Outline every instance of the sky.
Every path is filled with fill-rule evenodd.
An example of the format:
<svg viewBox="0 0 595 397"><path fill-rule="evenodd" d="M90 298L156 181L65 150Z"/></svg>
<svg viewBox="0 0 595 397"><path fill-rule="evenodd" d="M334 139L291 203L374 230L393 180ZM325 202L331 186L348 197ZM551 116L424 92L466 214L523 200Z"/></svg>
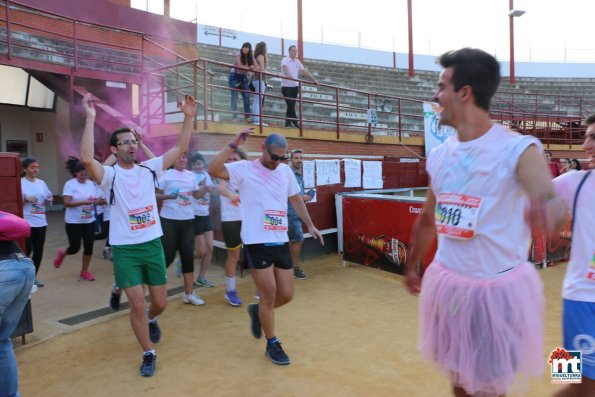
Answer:
<svg viewBox="0 0 595 397"><path fill-rule="evenodd" d="M412 0L414 53L422 55L438 55L445 51L466 46L481 48L495 55L501 60L509 60L509 0ZM521 17L514 18L515 61L595 62L595 35L590 27L595 13L595 0L514 0L514 8L526 11ZM341 0L303 0L304 40L334 44L339 44L406 53L408 49L407 28L407 0L369 0L363 1ZM189 21L194 20L201 24L290 39L297 39L297 0L171 0L171 17ZM132 7L163 14L163 0L131 0Z"/></svg>

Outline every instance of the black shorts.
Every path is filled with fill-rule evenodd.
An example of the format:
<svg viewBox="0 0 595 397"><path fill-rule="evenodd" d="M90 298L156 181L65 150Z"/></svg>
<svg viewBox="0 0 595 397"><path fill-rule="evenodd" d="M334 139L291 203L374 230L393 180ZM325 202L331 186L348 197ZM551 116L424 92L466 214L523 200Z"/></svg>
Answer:
<svg viewBox="0 0 595 397"><path fill-rule="evenodd" d="M249 268L258 269L266 269L274 265L276 267L282 269L292 269L291 257L288 244L284 243L283 245L266 246L263 244L256 244L244 245L244 251L243 260L245 261Z"/></svg>
<svg viewBox="0 0 595 397"><path fill-rule="evenodd" d="M211 221L210 216L196 216L195 214L194 223L194 232L195 236L200 235L213 230L213 227Z"/></svg>
<svg viewBox="0 0 595 397"><path fill-rule="evenodd" d="M223 237L227 250L234 250L240 248L242 244L241 235L241 227L242 221L225 221L221 223Z"/></svg>

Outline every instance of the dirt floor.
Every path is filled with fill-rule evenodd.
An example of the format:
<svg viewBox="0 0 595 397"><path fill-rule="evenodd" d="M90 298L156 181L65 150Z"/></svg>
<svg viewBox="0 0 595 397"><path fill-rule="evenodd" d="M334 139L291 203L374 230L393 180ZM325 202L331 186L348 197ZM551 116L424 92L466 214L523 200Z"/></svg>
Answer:
<svg viewBox="0 0 595 397"><path fill-rule="evenodd" d="M208 303L201 307L183 305L179 295L171 297L167 310L159 317L163 336L157 347L157 374L152 378L142 378L137 374L142 354L130 328L126 310L72 327L58 323L59 319L106 306L111 278L109 262L95 258L92 264L97 280L94 284L76 281L80 257L68 258L60 270L52 269L50 254L66 237L56 232L46 244L48 251L40 276L48 285L33 296L33 308L36 330L23 347L16 339L16 352L20 373L21 392L24 397L79 396L417 396L451 396L450 387L446 379L429 363L422 360L416 347L417 307L418 298L406 293L400 276L355 265L343 265L340 255L328 255L304 263L303 267L310 277L303 281L296 281L295 301L277 311L277 334L292 361L290 366L275 366L264 355L264 341L254 339L250 333L246 304L253 301L254 288L250 276L239 280L238 291L245 304L238 308L230 307L223 298L224 290L221 268L214 264L209 275L219 286L198 292ZM565 266L561 265L541 271L548 301L544 348L546 354L560 345L560 292ZM559 386L550 384L548 366L544 355L544 377L529 388L528 396L550 396ZM179 279L171 278L171 287L179 284Z"/></svg>

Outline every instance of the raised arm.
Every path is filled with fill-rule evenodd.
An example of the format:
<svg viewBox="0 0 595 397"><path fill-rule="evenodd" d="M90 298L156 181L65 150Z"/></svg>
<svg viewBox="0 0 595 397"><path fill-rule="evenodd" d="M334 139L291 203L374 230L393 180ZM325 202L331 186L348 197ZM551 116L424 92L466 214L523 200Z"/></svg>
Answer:
<svg viewBox="0 0 595 397"><path fill-rule="evenodd" d="M151 159L157 156L148 148L144 142L140 133L135 129L132 130L132 131L138 144L143 152L147 158L147 159Z"/></svg>
<svg viewBox="0 0 595 397"><path fill-rule="evenodd" d="M436 231L434 214L436 203L435 197L431 189L429 189L426 196L426 203L421 214L416 219L414 223L410 247L405 266L404 273L406 277L405 283L406 287L410 293L415 294L420 293L421 279L417 271L417 265L430 247L436 236Z"/></svg>
<svg viewBox="0 0 595 397"><path fill-rule="evenodd" d="M232 152L246 140L247 136L252 132L254 128L247 128L238 133L230 143L212 160L208 168L208 172L212 177L217 178L224 180L229 180L229 174L225 166L225 163L229 157Z"/></svg>
<svg viewBox="0 0 595 397"><path fill-rule="evenodd" d="M83 98L82 105L86 116L84 128L81 141L80 158L85 168L91 179L100 184L104 174L103 166L94 157L94 127L96 112L93 102L88 94Z"/></svg>
<svg viewBox="0 0 595 397"><path fill-rule="evenodd" d="M193 119L197 109L197 101L192 96L186 95L184 102L179 103L179 110L185 115L183 125L175 146L171 148L163 154L163 171L170 167L181 154L187 151L189 143Z"/></svg>

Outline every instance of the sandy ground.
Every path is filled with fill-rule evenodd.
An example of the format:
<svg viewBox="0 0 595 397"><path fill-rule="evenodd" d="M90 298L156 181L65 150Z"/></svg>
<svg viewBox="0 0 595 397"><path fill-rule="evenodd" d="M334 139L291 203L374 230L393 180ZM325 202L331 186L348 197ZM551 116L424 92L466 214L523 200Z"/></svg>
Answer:
<svg viewBox="0 0 595 397"><path fill-rule="evenodd" d="M264 355L264 341L254 339L250 333L246 304L253 301L254 286L249 276L239 279L238 290L245 304L238 308L230 307L224 299L222 269L214 264L208 274L218 287L199 291L208 304L201 307L183 305L179 295L171 298L167 309L160 319L163 337L157 348L157 374L152 378L142 378L137 374L142 354L130 328L126 310L72 327L58 323L59 319L105 307L111 283L111 266L96 253L91 268L97 278L94 283L77 281L80 256L67 258L61 270L52 269L51 259L54 249L66 239L57 224L46 245L47 253L39 278L48 284L32 297L35 330L24 347L15 339L17 359L20 371L21 392L24 397L51 396L418 396L451 396L449 382L429 363L421 359L416 346L418 298L406 293L400 276L355 265L343 265L340 255L327 255L304 263L303 267L310 277L303 281L296 281L295 300L277 311L277 333L292 361L290 366L275 366ZM530 387L527 396L550 396L559 386L551 384L545 355L560 345L560 291L565 265L540 270L548 300L544 351L544 377ZM169 288L179 285L179 280L171 277ZM96 243L96 252L104 245Z"/></svg>

